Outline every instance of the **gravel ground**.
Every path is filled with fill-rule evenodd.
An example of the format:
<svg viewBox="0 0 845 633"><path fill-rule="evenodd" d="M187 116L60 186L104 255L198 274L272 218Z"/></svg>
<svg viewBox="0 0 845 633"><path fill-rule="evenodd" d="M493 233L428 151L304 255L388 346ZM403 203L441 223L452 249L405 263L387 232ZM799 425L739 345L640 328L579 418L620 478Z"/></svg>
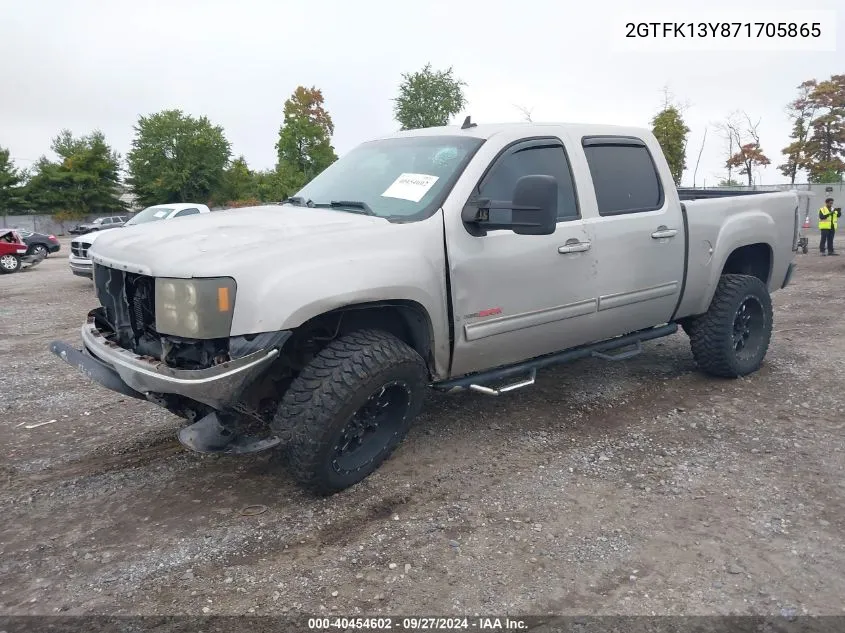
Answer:
<svg viewBox="0 0 845 633"><path fill-rule="evenodd" d="M0 611L4 614L470 614L474 613L645 614L842 614L845 591L845 363L845 259L802 254L792 286L775 294L775 334L766 364L756 375L735 381L713 380L697 373L684 334L645 345L645 353L626 363L587 360L541 373L536 386L498 399L473 394L431 395L424 413L394 457L366 482L328 499L309 498L296 487L272 455L217 457L187 453L174 438L181 421L153 405L124 398L91 384L48 352L48 343L55 338L79 342L78 327L95 300L90 282L70 275L64 249L31 271L0 277L0 424L3 430L0 502Z"/></svg>

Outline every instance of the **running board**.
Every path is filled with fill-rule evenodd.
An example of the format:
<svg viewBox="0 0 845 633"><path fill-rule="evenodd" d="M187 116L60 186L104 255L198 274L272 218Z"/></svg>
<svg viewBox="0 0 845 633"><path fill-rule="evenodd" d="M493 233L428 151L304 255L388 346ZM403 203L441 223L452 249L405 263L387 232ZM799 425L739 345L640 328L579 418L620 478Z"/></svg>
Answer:
<svg viewBox="0 0 845 633"><path fill-rule="evenodd" d="M597 351L592 352L591 356L604 360L613 362L618 361L627 360L641 354L643 350L641 341L637 341L635 344L634 349L614 354L608 354Z"/></svg>
<svg viewBox="0 0 845 633"><path fill-rule="evenodd" d="M459 391L468 389L488 395L497 396L501 394L534 384L537 370L547 367L562 364L589 357L595 357L611 361L625 360L641 354L643 342L672 335L677 332L678 326L675 322L665 325L632 333L612 339L550 354L512 365L432 384L433 388L446 391ZM528 378L499 389L485 386L527 374ZM614 354L607 353L623 349L634 346L634 349Z"/></svg>

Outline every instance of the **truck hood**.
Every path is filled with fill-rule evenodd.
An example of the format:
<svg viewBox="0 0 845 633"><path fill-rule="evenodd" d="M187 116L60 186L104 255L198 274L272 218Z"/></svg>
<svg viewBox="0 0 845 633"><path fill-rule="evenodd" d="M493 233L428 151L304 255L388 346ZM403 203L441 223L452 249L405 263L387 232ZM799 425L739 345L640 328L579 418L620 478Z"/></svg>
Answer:
<svg viewBox="0 0 845 633"><path fill-rule="evenodd" d="M337 255L337 249L348 251L372 247L369 237L395 230L401 226L380 218L335 210L275 205L236 209L193 216L100 232L90 252L94 262L146 275L179 278L222 276L238 277L244 274L261 275L266 266L279 267L291 262Z"/></svg>
<svg viewBox="0 0 845 633"><path fill-rule="evenodd" d="M122 227L114 227L107 229L103 229L75 237L72 241L79 242L86 244L92 244L100 236L104 234L109 232L114 231Z"/></svg>

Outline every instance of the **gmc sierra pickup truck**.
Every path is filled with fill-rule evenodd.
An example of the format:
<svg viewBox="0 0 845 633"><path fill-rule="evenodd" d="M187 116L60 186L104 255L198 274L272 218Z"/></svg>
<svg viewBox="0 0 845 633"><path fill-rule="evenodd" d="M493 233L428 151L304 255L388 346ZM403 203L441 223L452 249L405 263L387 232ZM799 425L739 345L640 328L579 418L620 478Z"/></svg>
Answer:
<svg viewBox="0 0 845 633"><path fill-rule="evenodd" d="M422 405L426 389L469 390L496 396L533 383L537 369L590 356L617 361L641 352L643 342L685 331L700 370L717 377L740 377L759 369L769 347L773 316L770 293L789 284L799 233L798 191L719 196L695 189L678 193L657 140L645 129L599 125L545 124L474 125L469 119L461 126L415 130L364 143L337 161L284 203L106 232L91 247L98 306L81 328L82 348L54 341L51 351L106 388L160 405L191 423L178 432L183 445L199 452L245 453L276 447L298 481L320 495L351 487L377 469L399 444Z"/></svg>

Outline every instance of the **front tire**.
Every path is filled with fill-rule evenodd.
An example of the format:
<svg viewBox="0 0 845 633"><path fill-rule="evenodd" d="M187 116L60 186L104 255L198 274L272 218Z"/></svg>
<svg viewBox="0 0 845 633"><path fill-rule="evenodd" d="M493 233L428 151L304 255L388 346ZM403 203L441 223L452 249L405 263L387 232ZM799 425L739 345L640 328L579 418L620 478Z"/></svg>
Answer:
<svg viewBox="0 0 845 633"><path fill-rule="evenodd" d="M329 343L294 379L283 398L271 427L278 435L293 434L285 450L288 469L300 484L317 494L328 495L352 486L369 476L386 460L405 437L412 421L421 409L427 383L427 371L423 359L410 347L392 335L382 331L364 330L342 336Z"/></svg>
<svg viewBox="0 0 845 633"><path fill-rule="evenodd" d="M9 254L0 256L0 274L11 274L19 271L21 267L21 259L16 255Z"/></svg>
<svg viewBox="0 0 845 633"><path fill-rule="evenodd" d="M692 321L690 335L692 353L700 369L714 377L737 378L758 371L765 357L771 340L773 321L772 303L768 290L762 281L756 277L746 275L728 274L721 277L709 309L706 313Z"/></svg>

